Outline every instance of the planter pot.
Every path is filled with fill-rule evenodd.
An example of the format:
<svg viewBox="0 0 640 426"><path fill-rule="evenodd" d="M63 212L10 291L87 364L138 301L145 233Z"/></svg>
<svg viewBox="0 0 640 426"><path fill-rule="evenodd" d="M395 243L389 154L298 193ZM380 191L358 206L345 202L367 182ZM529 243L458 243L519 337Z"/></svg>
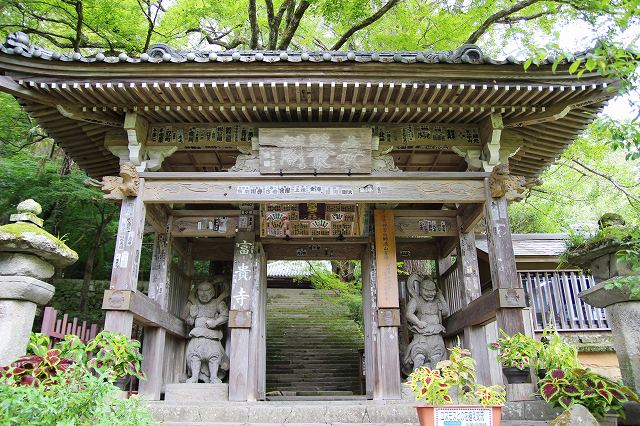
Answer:
<svg viewBox="0 0 640 426"><path fill-rule="evenodd" d="M436 426L440 424L457 424L456 420L460 421L465 419L465 416L473 413L472 421L474 425L491 426L500 426L502 411L502 406L493 406L487 407L472 405L448 405L446 406L420 406L416 407L418 413L419 421L421 426ZM478 421L476 415L481 412L484 416L485 422ZM442 418L445 418L452 423L445 423Z"/></svg>
<svg viewBox="0 0 640 426"><path fill-rule="evenodd" d="M530 369L528 367L524 370L520 370L514 367L503 367L502 369L503 373L507 380L507 383L512 384L531 383Z"/></svg>

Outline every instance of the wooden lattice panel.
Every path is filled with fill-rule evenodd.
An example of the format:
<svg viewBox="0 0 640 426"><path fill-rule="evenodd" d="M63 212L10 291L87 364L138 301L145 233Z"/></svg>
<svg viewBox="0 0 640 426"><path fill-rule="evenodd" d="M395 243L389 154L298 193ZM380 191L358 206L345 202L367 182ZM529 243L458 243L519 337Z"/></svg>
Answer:
<svg viewBox="0 0 640 426"><path fill-rule="evenodd" d="M323 203L277 204L271 204L261 205L261 237L290 237L294 238L315 237L361 236L364 228L364 216L362 212L363 207L355 204L327 204Z"/></svg>

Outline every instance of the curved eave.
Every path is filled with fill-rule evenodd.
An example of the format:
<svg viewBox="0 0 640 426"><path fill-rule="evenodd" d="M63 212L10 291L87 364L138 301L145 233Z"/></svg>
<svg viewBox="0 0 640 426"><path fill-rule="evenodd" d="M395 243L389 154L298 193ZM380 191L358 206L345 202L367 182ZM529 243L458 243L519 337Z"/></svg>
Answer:
<svg viewBox="0 0 640 426"><path fill-rule="evenodd" d="M577 137L609 99L615 95L615 83L596 74L585 74L579 79L568 74L564 65L554 74L548 65L525 72L520 64L495 64L307 62L244 63L240 62L122 63L50 61L0 53L0 89L18 97L30 113L86 172L95 177L117 173L118 160L103 147L104 135L123 122L126 111L136 111L152 123L250 123L258 126L265 123L324 123L374 125L380 123L432 123L479 124L494 112L501 113L505 122L513 125L502 132L505 137L524 141L523 147L510 160L512 172L528 176L538 176ZM563 105L574 105L569 112L553 120L535 124L535 118ZM86 117L85 122L69 118L58 111L58 106Z"/></svg>

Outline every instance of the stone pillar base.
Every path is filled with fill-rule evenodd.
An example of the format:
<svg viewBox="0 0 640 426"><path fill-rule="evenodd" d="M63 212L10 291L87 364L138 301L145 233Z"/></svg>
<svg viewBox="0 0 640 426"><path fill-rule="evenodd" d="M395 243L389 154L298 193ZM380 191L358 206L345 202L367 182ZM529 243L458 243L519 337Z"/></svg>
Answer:
<svg viewBox="0 0 640 426"><path fill-rule="evenodd" d="M23 276L0 276L0 366L6 365L25 354L33 324L37 305L44 305L50 300L54 293L54 287L35 278Z"/></svg>
<svg viewBox="0 0 640 426"><path fill-rule="evenodd" d="M177 384L165 384L165 401L170 402L201 402L224 401L228 401L229 389L229 385L225 383L216 384L208 383L181 383Z"/></svg>
<svg viewBox="0 0 640 426"><path fill-rule="evenodd" d="M640 301L624 301L626 302L615 303L606 307L607 319L612 331L614 346L619 362L622 377L624 384L631 388L636 392L640 392L640 346L638 343L640 340Z"/></svg>
<svg viewBox="0 0 640 426"><path fill-rule="evenodd" d="M35 316L36 308L36 304L32 302L15 300L0 300L0 366L7 365L26 353L26 349L28 344Z"/></svg>

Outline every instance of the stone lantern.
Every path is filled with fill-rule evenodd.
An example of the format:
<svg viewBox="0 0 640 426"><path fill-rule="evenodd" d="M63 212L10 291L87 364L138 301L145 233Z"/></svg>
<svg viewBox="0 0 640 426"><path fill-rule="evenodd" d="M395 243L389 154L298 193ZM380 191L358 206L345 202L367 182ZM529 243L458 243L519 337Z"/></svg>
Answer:
<svg viewBox="0 0 640 426"><path fill-rule="evenodd" d="M0 227L0 366L5 365L25 354L34 320L37 306L46 304L52 297L55 290L53 286L43 281L53 276L56 267L66 267L78 261L78 255L61 241L42 228L43 220L38 217L42 210L41 206L32 199L21 202L17 207L18 213L10 216L11 223Z"/></svg>

